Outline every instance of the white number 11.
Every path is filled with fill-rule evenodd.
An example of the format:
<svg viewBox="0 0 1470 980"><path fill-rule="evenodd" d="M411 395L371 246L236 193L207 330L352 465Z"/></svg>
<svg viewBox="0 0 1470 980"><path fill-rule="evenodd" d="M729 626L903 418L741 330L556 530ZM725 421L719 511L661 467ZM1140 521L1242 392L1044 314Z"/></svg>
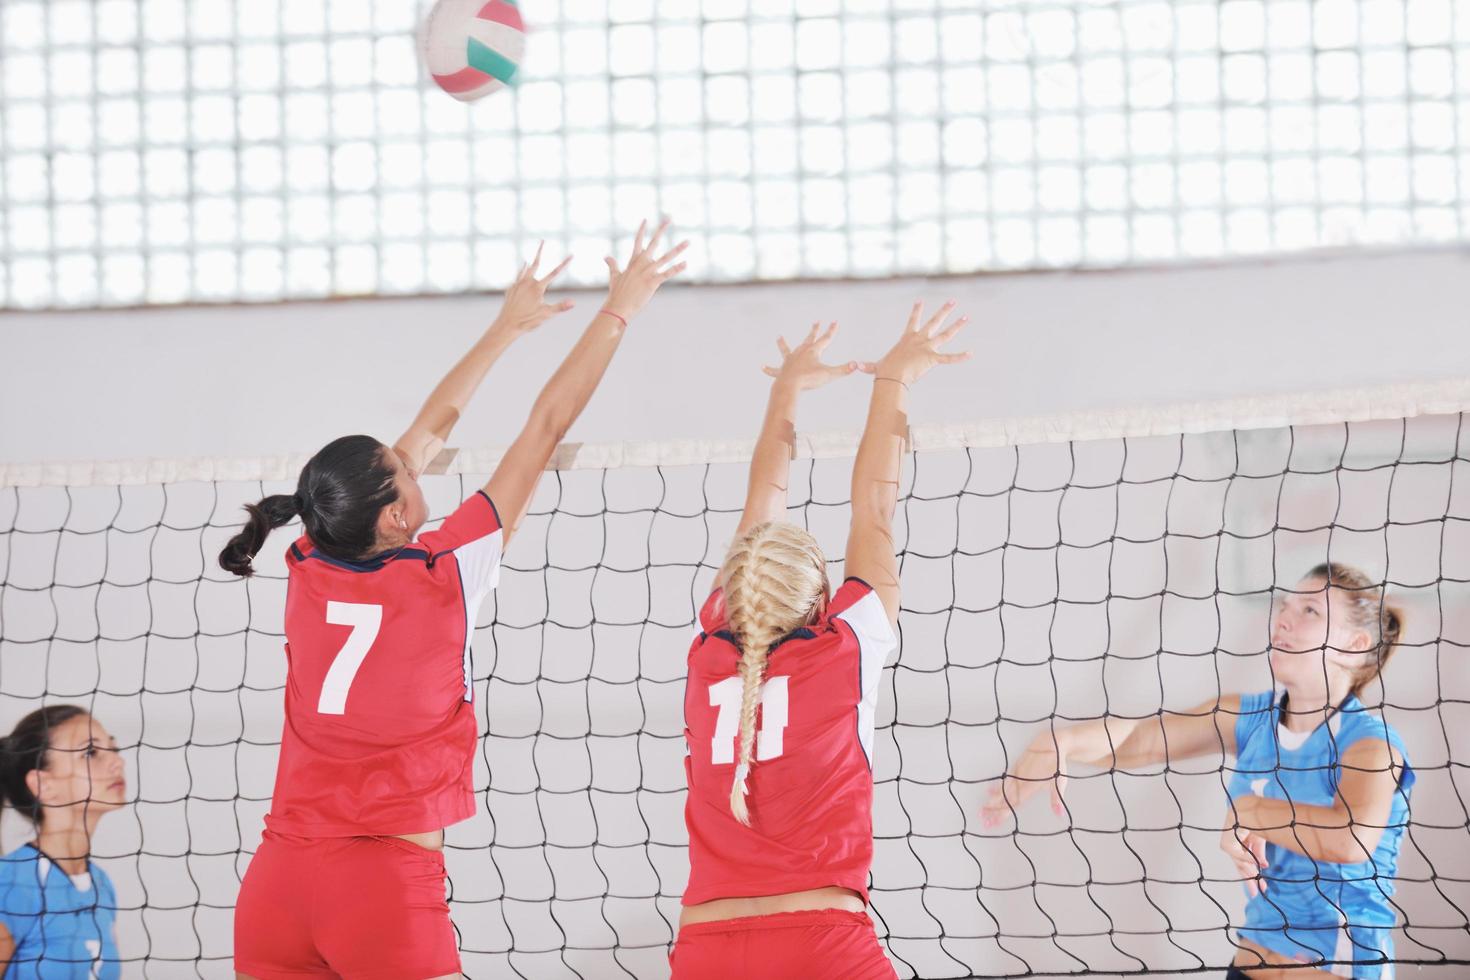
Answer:
<svg viewBox="0 0 1470 980"><path fill-rule="evenodd" d="M711 685L709 689L709 705L719 709L712 744L712 764L731 764L735 762L735 741L738 736L743 685L742 678L735 676ZM756 760L763 761L778 757L784 752L784 730L788 722L788 676L770 677L762 686L758 701L762 708L761 722L757 737Z"/></svg>

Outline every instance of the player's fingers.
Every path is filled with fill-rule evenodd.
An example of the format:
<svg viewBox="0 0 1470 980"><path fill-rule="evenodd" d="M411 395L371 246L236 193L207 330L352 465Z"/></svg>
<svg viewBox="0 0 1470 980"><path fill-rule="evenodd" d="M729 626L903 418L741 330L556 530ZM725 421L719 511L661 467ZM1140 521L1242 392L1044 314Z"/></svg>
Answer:
<svg viewBox="0 0 1470 980"><path fill-rule="evenodd" d="M826 330L821 332L815 339L815 348L819 353L827 348L837 333L837 324L835 321L830 324Z"/></svg>
<svg viewBox="0 0 1470 980"><path fill-rule="evenodd" d="M972 352L949 353L940 353L935 355L938 363L943 364L951 364L960 363L969 360L972 356Z"/></svg>
<svg viewBox="0 0 1470 980"><path fill-rule="evenodd" d="M779 372L777 369L770 366L763 366L762 369L763 373L773 378L778 376Z"/></svg>
<svg viewBox="0 0 1470 980"><path fill-rule="evenodd" d="M644 250L644 236L647 224L646 219L641 222L638 230L636 234L633 249L633 258L637 258Z"/></svg>
<svg viewBox="0 0 1470 980"><path fill-rule="evenodd" d="M543 310L549 316L558 314L572 309L576 304L570 300L565 300L555 304L549 304L543 305Z"/></svg>
<svg viewBox="0 0 1470 980"><path fill-rule="evenodd" d="M783 356L783 358L789 356L791 351L789 346L783 337L778 336L776 342L779 350Z"/></svg>
<svg viewBox="0 0 1470 980"><path fill-rule="evenodd" d="M866 374L875 375L877 370L877 364L874 362L867 361L869 362L858 362L858 370Z"/></svg>
<svg viewBox="0 0 1470 980"><path fill-rule="evenodd" d="M956 300L949 300L924 324L923 331L926 335L932 335L935 329L939 327L956 306Z"/></svg>
<svg viewBox="0 0 1470 980"><path fill-rule="evenodd" d="M941 346L954 338L959 332L968 322L968 316L961 316L951 325L939 333L934 338L934 343L936 347Z"/></svg>
<svg viewBox="0 0 1470 980"><path fill-rule="evenodd" d="M569 265L573 257L569 255L549 273L544 277L538 280L538 283L544 286L548 285L556 279Z"/></svg>
<svg viewBox="0 0 1470 980"><path fill-rule="evenodd" d="M538 247L535 254L528 267L528 272L534 276L539 266L539 262L542 256L544 248L544 239L538 242Z"/></svg>
<svg viewBox="0 0 1470 980"><path fill-rule="evenodd" d="M658 274L657 278L659 283L665 282L683 272L687 267L687 263L682 262L662 273Z"/></svg>
<svg viewBox="0 0 1470 980"><path fill-rule="evenodd" d="M651 252L659 243L664 233L671 223L671 219L666 216L662 217L647 246L647 250Z"/></svg>
<svg viewBox="0 0 1470 980"><path fill-rule="evenodd" d="M1052 790L1053 804L1055 812L1059 815L1063 815L1066 811L1065 800L1065 794L1068 778L1064 773L1058 775L1053 782Z"/></svg>
<svg viewBox="0 0 1470 980"><path fill-rule="evenodd" d="M661 267L680 254L689 246L689 240L684 240L665 253L654 262L655 267Z"/></svg>
<svg viewBox="0 0 1470 980"><path fill-rule="evenodd" d="M918 299L913 306L905 328L906 332L914 332L918 327L923 309L923 301Z"/></svg>
<svg viewBox="0 0 1470 980"><path fill-rule="evenodd" d="M615 259L611 256L606 256L604 260L608 267L611 275L615 277L621 273L621 271Z"/></svg>

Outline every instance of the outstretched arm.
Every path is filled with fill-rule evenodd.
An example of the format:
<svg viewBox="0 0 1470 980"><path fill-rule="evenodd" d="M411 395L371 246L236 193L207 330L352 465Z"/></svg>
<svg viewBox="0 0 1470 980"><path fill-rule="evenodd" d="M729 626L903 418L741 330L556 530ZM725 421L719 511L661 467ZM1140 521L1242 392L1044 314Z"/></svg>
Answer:
<svg viewBox="0 0 1470 980"><path fill-rule="evenodd" d="M832 323L824 332L816 322L806 337L794 350L781 338L776 339L783 361L778 368L766 366L762 371L774 378L764 419L751 462L744 510L733 540L740 541L753 527L782 518L786 512L790 465L794 447L797 403L801 392L823 385L836 378L852 374L858 367L857 361L834 366L822 363L821 356L836 334L838 324ZM724 586L723 578L718 578L715 586Z"/></svg>
<svg viewBox="0 0 1470 980"><path fill-rule="evenodd" d="M659 256L657 249L669 222L663 221L645 246L645 226L640 226L627 267L621 269L611 256L606 259L610 272L609 297L568 356L546 384L532 408L525 426L506 454L484 489L498 507L507 542L524 517L535 489L554 450L588 403L623 337L629 322L639 313L660 286L685 268L685 263L668 266L688 245L685 241Z"/></svg>
<svg viewBox="0 0 1470 980"><path fill-rule="evenodd" d="M981 813L984 826L995 826L1034 795L1050 787L1053 811L1063 813L1063 797L1070 767L1080 765L1107 770L1131 770L1220 751L1228 755L1236 753L1235 724L1240 712L1240 696L1226 695L1181 712L1165 711L1156 716L1140 719L1106 717L1039 733L1001 781L992 785Z"/></svg>
<svg viewBox="0 0 1470 980"><path fill-rule="evenodd" d="M546 290L570 262L570 256L543 278L535 277L543 249L539 246L531 263L523 265L515 281L507 291L501 311L489 328L434 389L410 426L393 447L413 476L420 476L443 447L464 409L491 367L515 340L533 330L547 319L572 307L571 300L549 305L544 300Z"/></svg>
<svg viewBox="0 0 1470 980"><path fill-rule="evenodd" d="M957 363L970 357L969 353L942 353L937 349L955 336L968 319L962 316L946 327L945 323L955 305L952 300L921 325L923 303L915 303L901 338L882 360L865 368L875 376L866 425L854 464L851 488L851 525L845 565L845 575L865 580L879 596L891 622L896 626L900 607L899 577L892 523L898 495L902 453L907 439L907 399L909 387L937 364Z"/></svg>

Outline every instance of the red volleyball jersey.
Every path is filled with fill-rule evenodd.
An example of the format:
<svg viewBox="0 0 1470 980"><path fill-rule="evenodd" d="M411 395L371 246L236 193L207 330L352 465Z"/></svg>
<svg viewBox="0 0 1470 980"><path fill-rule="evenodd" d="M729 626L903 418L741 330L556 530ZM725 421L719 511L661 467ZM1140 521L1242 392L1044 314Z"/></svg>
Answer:
<svg viewBox="0 0 1470 980"><path fill-rule="evenodd" d="M742 682L738 672L740 651L728 624L722 591L713 592L700 614L701 631L690 650L685 701L688 794L685 813L690 839L690 879L682 900L687 906L719 898L780 894L829 886L848 887L866 898L873 849L871 756L880 671L898 642L879 597L866 582L850 577L833 597L824 621L785 637L770 653L757 714L756 748L746 787L751 826L736 821L729 804L738 755Z"/></svg>
<svg viewBox="0 0 1470 980"><path fill-rule="evenodd" d="M477 737L469 650L478 608L498 581L503 535L495 506L482 491L469 498L440 526L406 547L360 562L344 562L321 553L306 536L291 545L287 557L289 576L285 616L287 675L284 730L268 826L275 832L306 836L398 835L436 830L466 818L473 813L472 764Z"/></svg>

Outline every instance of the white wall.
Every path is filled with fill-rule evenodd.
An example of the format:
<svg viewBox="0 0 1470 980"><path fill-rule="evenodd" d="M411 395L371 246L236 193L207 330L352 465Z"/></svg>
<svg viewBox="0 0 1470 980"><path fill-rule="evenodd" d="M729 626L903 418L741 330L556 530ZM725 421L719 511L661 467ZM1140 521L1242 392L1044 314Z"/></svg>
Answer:
<svg viewBox="0 0 1470 980"><path fill-rule="evenodd" d="M928 378L914 394L913 422L946 422L1460 377L1470 373L1470 258L1462 251L1323 257L1191 269L878 282L667 288L638 322L571 439L586 442L679 438L752 438L766 385L758 367L774 356L775 334L797 335L816 319L836 319L845 327L832 356L863 359L881 355L915 298L957 298L975 322L957 344L976 350L975 362ZM391 439L406 425L426 393L498 308L495 296L339 302L282 306L10 315L0 318L0 462L206 456L248 456L306 452L349 430ZM493 373L452 440L462 448L503 446L601 295L583 294L577 309L522 343ZM810 396L801 425L811 431L856 429L861 419L861 386L857 381Z"/></svg>

